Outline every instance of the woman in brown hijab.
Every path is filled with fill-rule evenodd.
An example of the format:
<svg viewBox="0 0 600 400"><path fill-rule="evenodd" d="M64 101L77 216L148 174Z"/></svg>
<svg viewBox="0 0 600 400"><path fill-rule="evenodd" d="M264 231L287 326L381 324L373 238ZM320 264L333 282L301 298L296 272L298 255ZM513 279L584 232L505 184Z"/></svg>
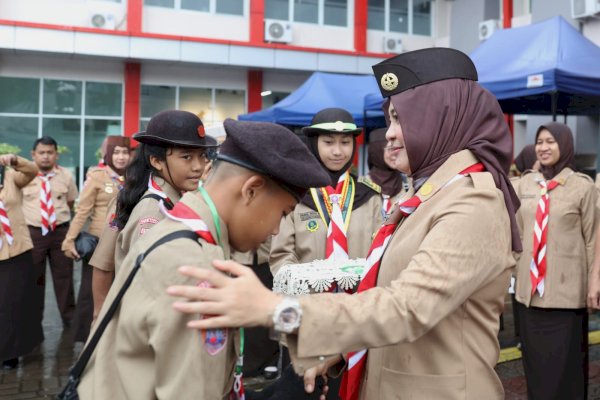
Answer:
<svg viewBox="0 0 600 400"><path fill-rule="evenodd" d="M537 159L535 148L535 145L531 144L532 145L526 145L521 151L515 158L515 164L517 171L521 174L528 170L539 170L539 162Z"/></svg>
<svg viewBox="0 0 600 400"><path fill-rule="evenodd" d="M574 149L572 132L565 124L551 122L538 127L535 147L537 158L541 164L540 172L531 171L524 174L515 186L522 202L517 217L523 241L524 250L517 264L517 276L516 299L519 303L520 332L523 348L523 363L527 383L529 399L584 399L586 390L585 377L587 346L587 330L586 303L589 271L593 261L594 240L598 218L597 203L597 191L590 177L574 171Z"/></svg>
<svg viewBox="0 0 600 400"><path fill-rule="evenodd" d="M357 294L319 294L294 298L277 295L262 287L249 269L231 262L215 262L215 267L237 278L186 267L183 273L212 283L213 288L171 287L169 293L198 301L174 304L179 311L213 314L214 318L190 321L189 326L202 329L224 326L266 325L285 335L297 373L305 374L306 390L314 390L314 376L345 355L347 362L341 394L342 399L505 399L502 385L494 369L499 353L497 334L510 272L515 263L512 252L521 248L514 215L518 202L507 175L512 158L512 140L495 97L476 83L477 73L469 57L453 49L431 48L399 55L372 67L383 95L389 98L384 107L389 126L386 135L397 169L412 177L414 188L396 208L374 238L368 262L370 268L360 284Z"/></svg>

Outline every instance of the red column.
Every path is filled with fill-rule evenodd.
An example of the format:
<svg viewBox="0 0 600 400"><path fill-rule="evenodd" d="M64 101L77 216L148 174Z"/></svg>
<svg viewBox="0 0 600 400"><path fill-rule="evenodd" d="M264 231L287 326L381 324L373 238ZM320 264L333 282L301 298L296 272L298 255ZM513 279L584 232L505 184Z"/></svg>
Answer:
<svg viewBox="0 0 600 400"><path fill-rule="evenodd" d="M354 43L355 51L360 52L366 52L367 48L367 33L368 5L368 0L355 0L354 11Z"/></svg>
<svg viewBox="0 0 600 400"><path fill-rule="evenodd" d="M129 62L125 64L124 78L125 88L124 127L123 125L123 131L125 136L131 136L139 130L140 110L141 80L141 65L138 63L133 63Z"/></svg>
<svg viewBox="0 0 600 400"><path fill-rule="evenodd" d="M250 43L260 44L264 42L264 0L250 0Z"/></svg>
<svg viewBox="0 0 600 400"><path fill-rule="evenodd" d="M263 83L263 72L260 70L248 70L247 77L247 86L248 108L248 112L253 112L258 111L262 109L262 97L261 95Z"/></svg>
<svg viewBox="0 0 600 400"><path fill-rule="evenodd" d="M142 29L142 18L143 0L127 0L127 28L128 32L133 33L141 33Z"/></svg>

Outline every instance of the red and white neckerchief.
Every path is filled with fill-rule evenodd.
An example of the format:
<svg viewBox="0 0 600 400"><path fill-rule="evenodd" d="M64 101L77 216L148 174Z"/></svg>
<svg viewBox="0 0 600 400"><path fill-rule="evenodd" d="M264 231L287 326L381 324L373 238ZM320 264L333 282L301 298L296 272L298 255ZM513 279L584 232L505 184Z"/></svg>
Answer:
<svg viewBox="0 0 600 400"><path fill-rule="evenodd" d="M361 281L357 289L357 293L370 289L376 286L378 274L382 257L398 224L403 217L405 218L411 215L421 204L421 199L415 195L409 199L399 204L397 211L401 216L397 214L391 214L397 218L392 218L379 229L373 241L366 260L367 273ZM367 362L367 349L355 352L348 353L348 367L344 374L339 393L342 400L358 400L360 392L360 386ZM441 187L440 190L446 187L457 180L473 172L480 172L484 170L483 164L477 163L465 169L458 174Z"/></svg>
<svg viewBox="0 0 600 400"><path fill-rule="evenodd" d="M383 194L382 195L382 201L383 199L382 206L382 214L384 218L389 213L391 209L393 204L391 196Z"/></svg>
<svg viewBox="0 0 600 400"><path fill-rule="evenodd" d="M52 199L52 195L50 181L56 174L54 171L47 174L39 173L38 175L41 182L40 198L41 220L41 225L42 235L44 236L56 228L56 214Z"/></svg>
<svg viewBox="0 0 600 400"><path fill-rule="evenodd" d="M4 203L0 199L0 223L4 232L7 242L10 247L13 243L14 239L11 228L10 223ZM0 250L4 243L0 237Z"/></svg>
<svg viewBox="0 0 600 400"><path fill-rule="evenodd" d="M181 201L174 206L172 210L167 210L162 201L159 206L161 210L165 215L168 218L182 223L192 230L201 238L213 245L217 245L217 243L205 222L201 218L196 212ZM232 390L232 395L237 400L245 400L244 388L241 373L234 372L234 386ZM238 364L243 363L243 359L240 357L237 361ZM199 286L206 284L206 282L200 282Z"/></svg>
<svg viewBox="0 0 600 400"><path fill-rule="evenodd" d="M175 204L162 189L156 182L151 174L149 178L148 187L148 191L157 195L163 199L163 201L164 201L172 205L174 205Z"/></svg>
<svg viewBox="0 0 600 400"><path fill-rule="evenodd" d="M337 259L341 260L349 258L348 253L347 228L342 213L342 209L348 190L350 175L347 171L339 177L337 184L335 188L328 186L323 189L324 198L328 198L331 205L330 216L330 222L327 229L326 248L325 255L327 259ZM350 218L348 213L347 218Z"/></svg>
<svg viewBox="0 0 600 400"><path fill-rule="evenodd" d="M540 186L541 194L536 211L533 233L533 253L530 265L530 277L532 289L532 296L538 291L540 298L544 293L544 284L546 272L546 248L549 213L549 192L555 188L559 183L553 180L547 182L542 179L537 182Z"/></svg>

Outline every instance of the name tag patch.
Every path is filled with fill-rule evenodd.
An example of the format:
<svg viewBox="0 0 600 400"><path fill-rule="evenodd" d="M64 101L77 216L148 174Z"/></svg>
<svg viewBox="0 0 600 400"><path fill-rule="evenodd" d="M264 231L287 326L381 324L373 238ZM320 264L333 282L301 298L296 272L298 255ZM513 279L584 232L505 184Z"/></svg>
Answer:
<svg viewBox="0 0 600 400"><path fill-rule="evenodd" d="M306 212L302 213L299 214L300 220L301 221L307 221L312 219L316 219L320 218L319 212L311 211L310 212Z"/></svg>

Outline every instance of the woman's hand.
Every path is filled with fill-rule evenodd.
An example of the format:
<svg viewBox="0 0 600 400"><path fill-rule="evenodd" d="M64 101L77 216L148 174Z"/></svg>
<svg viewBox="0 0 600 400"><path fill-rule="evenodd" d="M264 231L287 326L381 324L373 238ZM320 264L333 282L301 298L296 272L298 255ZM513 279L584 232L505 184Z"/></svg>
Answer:
<svg viewBox="0 0 600 400"><path fill-rule="evenodd" d="M5 166L13 166L17 164L17 156L13 154L6 154L0 156L0 165Z"/></svg>
<svg viewBox="0 0 600 400"><path fill-rule="evenodd" d="M76 249L75 243L71 240L67 241L67 239L63 245L63 251L65 255L69 258L76 260L80 260L80 256Z"/></svg>
<svg viewBox="0 0 600 400"><path fill-rule="evenodd" d="M181 312L189 314L199 314L211 317L188 322L188 327L196 329L209 329L235 327L272 326L272 315L277 304L281 301L281 297L263 286L251 269L232 261L214 260L213 265L218 271L189 266L180 267L179 272L183 275L197 279L200 284L196 286L172 286L167 289L167 293L175 297L183 297L189 301L178 301L173 304L173 308Z"/></svg>

